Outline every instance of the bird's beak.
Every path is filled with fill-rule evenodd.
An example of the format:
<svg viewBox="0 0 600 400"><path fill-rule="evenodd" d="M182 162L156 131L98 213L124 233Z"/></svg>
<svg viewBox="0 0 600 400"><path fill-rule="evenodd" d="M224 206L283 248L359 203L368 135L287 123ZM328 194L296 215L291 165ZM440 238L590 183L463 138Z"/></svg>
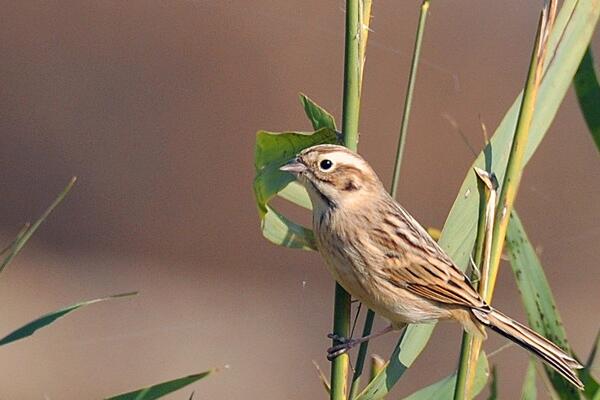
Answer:
<svg viewBox="0 0 600 400"><path fill-rule="evenodd" d="M280 168L281 171L289 172L295 175L297 175L307 170L307 168L305 164L298 158L295 158L290 161L282 166Z"/></svg>

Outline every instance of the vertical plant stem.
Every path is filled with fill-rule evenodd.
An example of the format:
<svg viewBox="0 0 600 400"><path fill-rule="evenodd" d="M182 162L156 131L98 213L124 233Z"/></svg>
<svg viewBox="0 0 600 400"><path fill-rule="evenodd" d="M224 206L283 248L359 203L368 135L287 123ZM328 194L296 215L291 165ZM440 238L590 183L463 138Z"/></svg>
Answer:
<svg viewBox="0 0 600 400"><path fill-rule="evenodd" d="M334 316L333 333L341 337L348 337L350 333L350 317L351 299L349 294L336 282L335 289ZM347 391L347 379L349 367L349 357L347 352L333 359L331 369L331 383L330 400L345 400Z"/></svg>
<svg viewBox="0 0 600 400"><path fill-rule="evenodd" d="M359 387L360 383L360 378L363 372L365 358L366 358L368 347L368 342L363 342L360 346L357 358L356 366L354 372L349 397L350 400L354 399L358 392ZM362 334L362 337L367 336L371 333L373 325L375 314L372 310L368 309L367 313Z"/></svg>
<svg viewBox="0 0 600 400"><path fill-rule="evenodd" d="M497 182L495 176L491 173L476 168L475 171L483 184L481 185L480 208L478 228L475 246L475 254L474 258L475 268L479 268L480 280L477 285L481 294L486 287L487 283L485 275L488 271L489 259L489 248L491 241L491 235L493 231L494 214L496 209L496 196ZM462 340L458 371L457 372L457 383L455 387L454 396L454 400L470 399L471 395L472 383L475 377L476 368L480 347L475 342L476 338L469 333L464 332Z"/></svg>
<svg viewBox="0 0 600 400"><path fill-rule="evenodd" d="M377 375L385 368L386 364L385 360L380 357L377 355L372 355L371 358L371 366L369 380L370 381L374 380Z"/></svg>
<svg viewBox="0 0 600 400"><path fill-rule="evenodd" d="M409 119L420 56L422 41L430 2L427 0L423 0L421 7L412 59L407 88L397 149L393 173L393 177L390 193L395 199L397 192L400 172L406 139ZM350 399L352 399L357 392L368 348L368 341L364 341L360 346L357 358L355 371L352 380ZM370 334L373 326L375 313L369 309L366 316L363 331L363 337Z"/></svg>
<svg viewBox="0 0 600 400"><path fill-rule="evenodd" d="M346 0L345 48L342 130L344 137L344 145L353 150L357 150L358 140L358 129L362 62L360 58L360 32L361 27L360 12L360 0ZM351 300L350 295L336 282L335 293L333 333L341 337L348 337L350 333L350 316ZM349 354L342 354L333 360L331 368L331 385L330 400L346 400L349 364Z"/></svg>
<svg viewBox="0 0 600 400"><path fill-rule="evenodd" d="M397 189L406 140L409 120L413 97L414 89L419 61L422 41L429 7L429 0L424 0L422 3L416 37L408 83L398 143L395 164L393 172L393 176L391 193L395 198Z"/></svg>
<svg viewBox="0 0 600 400"><path fill-rule="evenodd" d="M555 0L551 0L542 11L538 26L519 114L500 195L493 226L490 239L486 245L483 258L485 265L482 269L482 276L479 288L479 292L489 305L492 298L510 215L512 211L518 188L522 175L522 162L528 138L530 125L533 118L538 91L542 75L547 42L554 20L557 5ZM475 365L478 359L483 339L466 335L463 338L463 343L454 399L459 400L470 399L471 388L475 375Z"/></svg>
<svg viewBox="0 0 600 400"><path fill-rule="evenodd" d="M542 13L527 78L519 115L501 191L500 193L493 234L490 261L489 279L484 299L489 303L492 298L494 290L501 256L509 220L512 210L522 175L522 162L528 138L530 125L533 118L537 96L543 69L545 51L548 37L553 23L557 2L553 0L548 7Z"/></svg>
<svg viewBox="0 0 600 400"><path fill-rule="evenodd" d="M345 55L344 70L344 80L342 128L342 132L344 136L344 145L350 149L356 151L358 144L358 133L359 111L360 105L361 69L362 63L359 56L360 28L361 23L359 14L360 0L346 0L346 7Z"/></svg>

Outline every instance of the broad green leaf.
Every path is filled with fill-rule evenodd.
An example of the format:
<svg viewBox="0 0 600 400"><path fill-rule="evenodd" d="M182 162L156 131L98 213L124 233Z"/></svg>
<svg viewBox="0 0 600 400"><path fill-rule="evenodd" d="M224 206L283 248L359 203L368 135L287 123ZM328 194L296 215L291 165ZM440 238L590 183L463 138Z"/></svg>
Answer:
<svg viewBox="0 0 600 400"><path fill-rule="evenodd" d="M290 220L269 206L267 205L267 212L264 216L261 222L261 226L264 237L273 243L290 248L296 248L306 250L315 250L316 246L312 230L295 223Z"/></svg>
<svg viewBox="0 0 600 400"><path fill-rule="evenodd" d="M0 264L0 272L12 261L39 227L58 205L62 202L75 183L76 179L74 176L65 188L34 224L25 228L17 237L9 247L2 252L3 255L6 251L8 253Z"/></svg>
<svg viewBox="0 0 600 400"><path fill-rule="evenodd" d="M454 389L456 385L456 373L455 373L435 383L420 390L403 399L405 400L452 400L454 395ZM489 368L487 358L483 352L480 355L477 365L475 380L473 384L473 394L475 396L481 392L485 386L489 375Z"/></svg>
<svg viewBox="0 0 600 400"><path fill-rule="evenodd" d="M552 292L534 248L531 244L525 232L522 224L516 212L513 212L508 226L506 242L512 268L515 278L528 319L529 325L536 331L570 353L572 353ZM545 370L554 388L560 395L562 399L579 399L579 391L554 370L544 364Z"/></svg>
<svg viewBox="0 0 600 400"><path fill-rule="evenodd" d="M334 118L330 113L323 108L317 104L307 96L301 93L300 98L301 103L304 108L306 114L315 130L326 127L334 131L337 130Z"/></svg>
<svg viewBox="0 0 600 400"><path fill-rule="evenodd" d="M307 96L301 93L300 96L300 100L306 114L315 130L318 130L322 128L328 128L334 131L337 131L335 121L333 117L330 113L320 106ZM293 181L277 194L281 197L304 208L312 209L312 205L309 197L304 187L297 182ZM339 137L335 138L339 140Z"/></svg>
<svg viewBox="0 0 600 400"><path fill-rule="evenodd" d="M278 194L278 196L298 205L307 209L312 210L312 204L308 194L304 187L300 183L296 181L292 181L282 190Z"/></svg>
<svg viewBox="0 0 600 400"><path fill-rule="evenodd" d="M600 88L594 66L594 62L592 52L590 47L588 47L578 69L573 81L577 98L585 120L598 149L600 150Z"/></svg>
<svg viewBox="0 0 600 400"><path fill-rule="evenodd" d="M253 187L261 221L263 235L272 242L287 247L305 249L315 249L312 231L290 220L269 205L270 200L279 193L286 199L305 207L310 208L310 202L305 190L297 184L291 174L280 171L279 168L304 148L319 144L330 143L338 143L339 138L336 131L324 126L314 132L286 132L278 133L263 131L258 132L256 141L255 162L255 177Z"/></svg>
<svg viewBox="0 0 600 400"><path fill-rule="evenodd" d="M536 400L537 396L536 375L536 360L533 358L531 358L528 364L528 367L526 372L525 379L522 390L521 400Z"/></svg>
<svg viewBox="0 0 600 400"><path fill-rule="evenodd" d="M213 370L209 370L204 372L168 381L141 389L107 398L104 400L154 400L176 391L199 380L204 378L213 372Z"/></svg>
<svg viewBox="0 0 600 400"><path fill-rule="evenodd" d="M556 20L549 41L545 70L537 98L535 114L531 125L528 143L524 158L524 164L531 158L547 131L563 100L594 30L600 11L600 0L579 1L575 0L565 0ZM463 270L467 267L476 236L479 202L477 180L472 167L478 167L495 173L499 182L503 180L522 95L519 95L496 130L491 142L480 154L470 169L460 189L447 219L439 242L441 246ZM407 327L408 333L399 344L402 349L382 373L387 379L376 379L367 386L365 390L374 395L362 399L379 399L389 391L425 346L433 330L432 326L413 326Z"/></svg>
<svg viewBox="0 0 600 400"><path fill-rule="evenodd" d="M124 293L77 303L53 312L44 315L24 325L1 339L0 340L0 346L19 340L23 339L32 335L38 330L46 326L51 324L60 318L71 312L83 307L96 303L118 298L136 295L138 292L132 292L128 293Z"/></svg>

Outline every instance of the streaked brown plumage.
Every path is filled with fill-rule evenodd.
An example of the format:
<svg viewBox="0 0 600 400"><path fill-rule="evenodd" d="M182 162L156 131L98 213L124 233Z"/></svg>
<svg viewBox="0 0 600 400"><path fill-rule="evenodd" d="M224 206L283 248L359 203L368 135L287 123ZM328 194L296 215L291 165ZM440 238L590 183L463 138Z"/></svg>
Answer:
<svg viewBox="0 0 600 400"><path fill-rule="evenodd" d="M408 323L420 323L446 319L456 320L468 331L485 337L484 327L488 327L536 354L581 390L583 386L573 369L583 368L580 363L557 346L529 328L517 322L486 304L464 274L428 234L422 226L387 193L377 175L362 157L341 146L331 145L319 145L304 150L293 160L281 168L295 175L308 191L313 205L313 225L318 248L334 278L354 297L391 322L391 327L383 332L402 328ZM356 339L331 348L330 356L339 355L364 339Z"/></svg>

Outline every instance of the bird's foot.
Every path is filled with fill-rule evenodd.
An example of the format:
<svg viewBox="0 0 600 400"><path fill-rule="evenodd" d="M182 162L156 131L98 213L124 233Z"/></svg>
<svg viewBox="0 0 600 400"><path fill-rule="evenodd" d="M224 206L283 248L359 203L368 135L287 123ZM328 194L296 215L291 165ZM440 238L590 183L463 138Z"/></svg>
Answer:
<svg viewBox="0 0 600 400"><path fill-rule="evenodd" d="M355 346L361 342L359 339L349 339L332 333L328 334L328 338L332 339L335 344L327 350L327 360L331 361L341 355L346 353Z"/></svg>

